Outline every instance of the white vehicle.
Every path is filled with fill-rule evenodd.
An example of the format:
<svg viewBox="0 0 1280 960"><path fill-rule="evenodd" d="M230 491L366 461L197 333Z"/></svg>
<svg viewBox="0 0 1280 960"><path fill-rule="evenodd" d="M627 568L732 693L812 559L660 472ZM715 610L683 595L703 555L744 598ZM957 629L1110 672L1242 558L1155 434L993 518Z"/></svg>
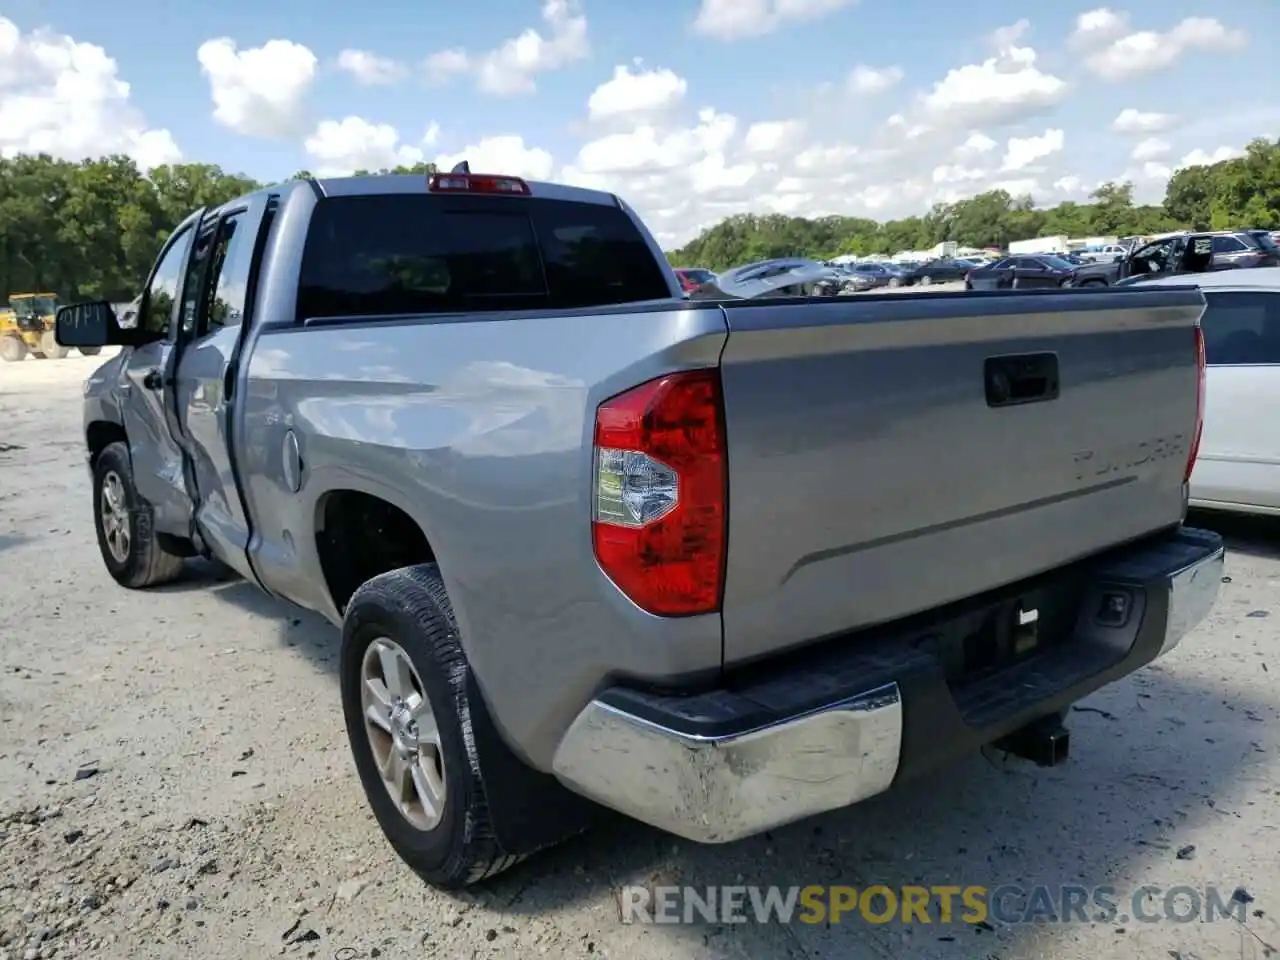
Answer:
<svg viewBox="0 0 1280 960"><path fill-rule="evenodd" d="M1127 253L1126 248L1117 244L1113 244L1094 250L1079 251L1078 256L1092 262L1114 262L1122 259Z"/></svg>
<svg viewBox="0 0 1280 960"><path fill-rule="evenodd" d="M1190 483L1191 505L1199 508L1280 516L1280 267L1226 270L1190 277L1178 274L1146 281L1141 286L1197 284L1204 292L1207 304L1201 323L1204 337L1207 365L1205 415L1199 454Z"/></svg>

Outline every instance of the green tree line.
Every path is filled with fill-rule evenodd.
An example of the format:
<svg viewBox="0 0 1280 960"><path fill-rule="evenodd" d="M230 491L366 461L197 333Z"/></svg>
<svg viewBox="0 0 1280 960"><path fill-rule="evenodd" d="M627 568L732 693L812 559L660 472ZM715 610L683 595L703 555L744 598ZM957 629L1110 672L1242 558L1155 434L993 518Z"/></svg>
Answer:
<svg viewBox="0 0 1280 960"><path fill-rule="evenodd" d="M162 166L144 174L132 159L120 155L73 163L42 155L20 155L0 160L0 307L9 293L53 292L65 301L88 299L130 300L137 294L164 239L178 223L197 208L215 206L263 186L244 174L228 173L213 164L191 163ZM378 172L426 173L435 171L431 163ZM311 177L308 171L298 171L290 179Z"/></svg>
<svg viewBox="0 0 1280 960"><path fill-rule="evenodd" d="M1074 237L1143 235L1183 229L1280 228L1280 140L1256 139L1241 158L1178 170L1170 180L1162 205L1134 204L1131 182L1104 183L1093 192L1088 203L1065 202L1050 208L1036 208L1030 197L1016 197L997 189L954 204L937 204L927 214L882 223L865 218L834 216L812 219L774 215L745 214L726 218L668 256L673 264L717 270L768 258L798 256L826 259L842 255L890 254L903 250L926 250L943 241L956 241L962 246L1002 248L1014 240L1061 235Z"/></svg>
<svg viewBox="0 0 1280 960"><path fill-rule="evenodd" d="M995 190L955 204L937 205L924 215L883 223L856 217L805 218L743 215L726 219L670 255L674 263L719 269L766 257L803 255L826 258L842 254L890 253L904 249L925 249L949 239L971 246L1005 245L1012 240L1059 233L1074 236L1143 234L1183 228L1280 227L1280 140L1253 141L1242 158L1180 170L1172 178L1162 205L1135 205L1131 183L1107 183L1094 192L1090 203L1065 203L1038 210L1030 199ZM53 291L65 300L88 298L127 300L135 296L162 241L175 224L197 207L217 205L262 185L251 178L207 163L164 165L144 174L129 157L113 156L73 163L38 154L0 158L0 294ZM435 169L428 163L381 172L425 174ZM311 175L299 170L290 180Z"/></svg>

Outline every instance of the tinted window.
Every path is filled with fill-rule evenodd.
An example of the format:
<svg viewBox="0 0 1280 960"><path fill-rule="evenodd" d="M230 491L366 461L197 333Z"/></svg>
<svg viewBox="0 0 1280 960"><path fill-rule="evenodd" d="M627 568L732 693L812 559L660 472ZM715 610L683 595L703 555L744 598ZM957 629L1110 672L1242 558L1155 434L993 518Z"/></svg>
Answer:
<svg viewBox="0 0 1280 960"><path fill-rule="evenodd" d="M684 275L690 280L695 283L702 284L714 281L715 276L711 271L695 269L693 270L685 270Z"/></svg>
<svg viewBox="0 0 1280 960"><path fill-rule="evenodd" d="M1257 245L1266 250L1274 252L1280 249L1272 235L1268 232L1264 231L1253 231L1249 235Z"/></svg>
<svg viewBox="0 0 1280 960"><path fill-rule="evenodd" d="M1233 236L1216 236L1212 238L1212 249L1213 253L1235 253L1243 251L1247 249L1246 245L1237 238Z"/></svg>
<svg viewBox="0 0 1280 960"><path fill-rule="evenodd" d="M360 316L509 309L572 308L667 298L671 295L664 272L629 217L619 208L597 204L531 199L391 195L331 198L320 202L313 215L303 256L297 317Z"/></svg>
<svg viewBox="0 0 1280 960"><path fill-rule="evenodd" d="M1061 270L1073 270L1075 265L1068 261L1060 258L1049 256L1039 258L1052 269Z"/></svg>
<svg viewBox="0 0 1280 960"><path fill-rule="evenodd" d="M220 225L210 267L210 280L206 287L206 300L201 327L203 333L216 328L238 325L242 322L252 257L251 231L244 229L244 211L225 216Z"/></svg>
<svg viewBox="0 0 1280 960"><path fill-rule="evenodd" d="M187 252L191 242L193 228L188 228L170 245L157 266L143 299L142 310L137 324L140 328L156 333L167 333L173 313Z"/></svg>
<svg viewBox="0 0 1280 960"><path fill-rule="evenodd" d="M1207 306L1201 322L1205 337L1207 363L1217 365L1266 364L1280 363L1280 293L1230 292L1205 291Z"/></svg>
<svg viewBox="0 0 1280 960"><path fill-rule="evenodd" d="M189 259L183 289L180 323L183 336L188 338L195 333L198 309L201 305L202 281L214 243L216 230L216 221L210 220L203 223L196 236L195 247Z"/></svg>

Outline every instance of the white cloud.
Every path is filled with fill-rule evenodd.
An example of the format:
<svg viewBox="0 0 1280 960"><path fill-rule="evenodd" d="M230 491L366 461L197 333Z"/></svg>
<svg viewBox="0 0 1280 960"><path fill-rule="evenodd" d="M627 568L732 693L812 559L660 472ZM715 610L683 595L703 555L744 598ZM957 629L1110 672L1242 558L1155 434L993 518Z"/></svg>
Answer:
<svg viewBox="0 0 1280 960"><path fill-rule="evenodd" d="M1077 175L1070 174L1059 178L1052 183L1053 189L1060 193L1076 197L1086 197L1090 189L1082 178Z"/></svg>
<svg viewBox="0 0 1280 960"><path fill-rule="evenodd" d="M1157 137L1149 137L1136 144L1131 153L1131 159L1140 162L1158 160L1168 155L1172 150L1172 146L1167 141Z"/></svg>
<svg viewBox="0 0 1280 960"><path fill-rule="evenodd" d="M599 120L662 111L679 103L685 96L688 86L687 81L668 69L642 70L632 73L626 65L620 65L615 68L612 78L596 88L588 98L588 113L592 120Z"/></svg>
<svg viewBox="0 0 1280 960"><path fill-rule="evenodd" d="M1156 112L1145 112L1132 108L1124 108L1112 122L1112 129L1118 133L1132 135L1152 134L1167 131L1177 123L1177 117L1171 114Z"/></svg>
<svg viewBox="0 0 1280 960"><path fill-rule="evenodd" d="M1127 14L1114 11L1106 7L1092 9L1081 14L1076 19L1076 25L1069 42L1078 47L1094 46L1112 41L1124 34L1128 27L1129 19Z"/></svg>
<svg viewBox="0 0 1280 960"><path fill-rule="evenodd" d="M435 162L441 170L448 170L461 161L466 160L474 173L504 174L534 180L546 180L550 178L554 164L552 155L543 149L526 145L522 137L517 135L502 135L481 139L478 143L466 146L456 154L436 156Z"/></svg>
<svg viewBox="0 0 1280 960"><path fill-rule="evenodd" d="M394 84L407 77L407 71L404 65L392 59L381 57L370 52L352 49L345 49L340 52L337 59L338 68L350 74L359 83L365 86L373 86Z"/></svg>
<svg viewBox="0 0 1280 960"><path fill-rule="evenodd" d="M465 74L472 69L472 59L464 49L456 48L441 51L431 54L424 62L424 71L429 82L440 84L446 83L460 75Z"/></svg>
<svg viewBox="0 0 1280 960"><path fill-rule="evenodd" d="M429 127L419 146L402 143L397 130L391 125L374 123L357 116L349 116L339 121L324 119L304 142L304 148L314 165L314 172L321 176L342 176L359 169L375 170L419 163L425 159L424 147L432 146L440 130L434 123Z"/></svg>
<svg viewBox="0 0 1280 960"><path fill-rule="evenodd" d="M988 172L980 168L967 167L961 164L937 166L931 173L931 181L936 184L951 184L982 180L989 176Z"/></svg>
<svg viewBox="0 0 1280 960"><path fill-rule="evenodd" d="M978 64L971 64L950 70L921 100L925 115L937 123L952 126L1010 122L1032 116L1058 104L1066 95L1068 88L1066 81L1038 69L1036 52L1032 48L1013 46Z"/></svg>
<svg viewBox="0 0 1280 960"><path fill-rule="evenodd" d="M1012 24L998 28L992 32L991 41L998 51L1015 46L1026 34L1030 28L1030 20L1023 18Z"/></svg>
<svg viewBox="0 0 1280 960"><path fill-rule="evenodd" d="M729 41L768 34L789 23L796 23L820 19L852 4L856 0L702 0L693 28L695 32L718 40Z"/></svg>
<svg viewBox="0 0 1280 960"><path fill-rule="evenodd" d="M878 69L865 65L858 65L850 73L847 84L849 90L856 94L872 95L886 91L899 83L904 77L904 70L896 65Z"/></svg>
<svg viewBox="0 0 1280 960"><path fill-rule="evenodd" d="M1012 171L1023 170L1039 160L1062 151L1065 141L1064 130L1053 128L1045 131L1043 135L1023 138L1008 138L1005 155L1002 167L1002 171Z"/></svg>
<svg viewBox="0 0 1280 960"><path fill-rule="evenodd" d="M272 40L259 47L240 51L232 39L224 37L206 41L197 50L197 59L211 86L215 120L223 126L247 136L277 138L295 136L305 129L306 119L305 99L315 79L318 60L308 47L285 40Z"/></svg>
<svg viewBox="0 0 1280 960"><path fill-rule="evenodd" d="M747 129L744 138L744 147L749 154L782 156L793 150L801 143L807 125L802 121L796 120L756 122Z"/></svg>
<svg viewBox="0 0 1280 960"><path fill-rule="evenodd" d="M73 161L114 152L130 154L143 169L181 160L181 154L168 129L148 129L140 112L130 104L130 85L118 77L118 65L101 47L46 30L38 30L24 35L14 23L0 16L0 156L10 157L19 153L44 153Z"/></svg>
<svg viewBox="0 0 1280 960"><path fill-rule="evenodd" d="M965 141L954 150L955 154L959 157L979 157L989 153L997 147L997 142L979 131L975 131L969 135Z"/></svg>
<svg viewBox="0 0 1280 960"><path fill-rule="evenodd" d="M1186 53L1192 51L1215 52L1229 52L1243 49L1248 43L1243 31L1228 28L1214 18L1192 17L1183 20L1167 32L1139 31L1120 37L1087 58L1086 64L1091 71L1109 81L1121 81L1163 70L1172 66Z"/></svg>
<svg viewBox="0 0 1280 960"><path fill-rule="evenodd" d="M427 78L434 83L446 83L462 75L472 75L479 91L497 96L510 96L533 93L536 89L537 74L559 69L588 55L587 21L580 11L577 0L545 0L541 14L547 33L531 27L488 52L474 55L460 48L441 51L429 56L423 65Z"/></svg>
<svg viewBox="0 0 1280 960"><path fill-rule="evenodd" d="M1244 156L1244 150L1227 146L1221 146L1212 151L1207 151L1198 148L1185 155L1178 165L1178 169L1193 166L1210 165Z"/></svg>

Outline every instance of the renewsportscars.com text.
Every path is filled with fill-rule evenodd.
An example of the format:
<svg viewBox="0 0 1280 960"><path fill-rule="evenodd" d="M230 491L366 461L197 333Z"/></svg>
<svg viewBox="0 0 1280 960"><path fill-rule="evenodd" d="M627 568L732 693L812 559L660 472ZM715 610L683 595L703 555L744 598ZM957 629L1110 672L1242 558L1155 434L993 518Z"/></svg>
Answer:
<svg viewBox="0 0 1280 960"><path fill-rule="evenodd" d="M1248 894L1236 889L1142 886L1127 894L1112 886L1042 885L1027 887L1008 883L997 887L948 885L889 887L881 884L866 887L809 885L804 887L726 886L624 886L619 893L620 919L625 923L683 924L702 923L798 923L815 924L850 922L921 924L1138 923L1184 923L1232 919L1244 923L1247 917Z"/></svg>

